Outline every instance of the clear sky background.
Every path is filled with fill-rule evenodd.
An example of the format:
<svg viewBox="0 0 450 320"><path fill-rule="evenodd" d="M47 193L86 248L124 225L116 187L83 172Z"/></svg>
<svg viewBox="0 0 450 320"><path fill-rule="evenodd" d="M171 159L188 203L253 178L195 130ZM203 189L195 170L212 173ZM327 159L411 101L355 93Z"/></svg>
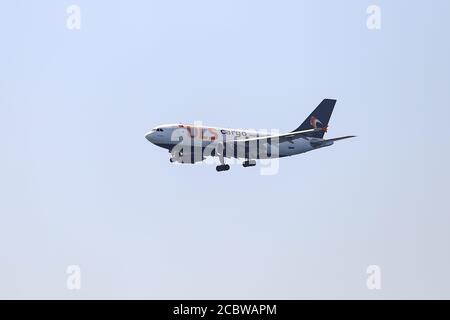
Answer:
<svg viewBox="0 0 450 320"><path fill-rule="evenodd" d="M9 1L2 1L0 17L0 298L290 298L450 298L450 210L448 190L450 153L450 51L450 1L265 1L257 0L83 1ZM151 128L165 123L201 121L205 124L235 128L295 129L324 97L338 99L327 137L354 134L358 137L321 150L280 160L280 169L277 175L262 176L259 169L234 165L227 173L217 173L212 165L172 165L167 152L149 143L143 136ZM377 264L382 270L382 290L366 289L366 267ZM368 30L366 8L375 3L382 9L381 30ZM67 265L81 266L81 291L66 289ZM68 30L66 7L72 3L81 7L81 30Z"/></svg>

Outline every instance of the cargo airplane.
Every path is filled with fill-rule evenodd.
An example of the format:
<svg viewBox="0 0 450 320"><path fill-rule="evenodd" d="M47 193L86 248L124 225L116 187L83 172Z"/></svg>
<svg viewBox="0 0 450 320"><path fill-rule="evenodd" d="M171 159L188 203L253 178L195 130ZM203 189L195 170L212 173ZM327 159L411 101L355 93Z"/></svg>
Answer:
<svg viewBox="0 0 450 320"><path fill-rule="evenodd" d="M203 161L209 156L218 157L220 164L216 168L217 172L229 170L229 165L225 163L225 158L243 159L243 167L255 166L258 159L265 159L280 158L299 154L333 145L335 141L351 138L356 136L346 136L329 139L324 139L324 135L327 131L329 121L337 100L324 99L299 127L291 132L282 134L249 130L231 129L203 126L194 126L182 124L164 125L156 127L145 135L146 139L157 146L167 149L171 154L170 162L191 163Z"/></svg>

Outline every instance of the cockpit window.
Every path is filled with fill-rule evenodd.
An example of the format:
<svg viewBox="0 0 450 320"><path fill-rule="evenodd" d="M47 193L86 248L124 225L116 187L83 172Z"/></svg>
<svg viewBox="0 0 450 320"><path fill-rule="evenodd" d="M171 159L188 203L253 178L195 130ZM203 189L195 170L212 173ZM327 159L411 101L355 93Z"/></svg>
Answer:
<svg viewBox="0 0 450 320"><path fill-rule="evenodd" d="M157 129L154 129L154 131L161 132L163 132L163 129L159 128L155 128Z"/></svg>

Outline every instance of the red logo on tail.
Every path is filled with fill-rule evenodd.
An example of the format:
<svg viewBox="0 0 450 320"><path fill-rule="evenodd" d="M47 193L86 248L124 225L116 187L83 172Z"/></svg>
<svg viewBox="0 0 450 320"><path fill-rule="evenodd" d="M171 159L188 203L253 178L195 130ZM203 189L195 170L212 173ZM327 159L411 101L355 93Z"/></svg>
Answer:
<svg viewBox="0 0 450 320"><path fill-rule="evenodd" d="M319 123L321 128L324 127L322 122L318 119L313 116L311 116L310 120L310 124L314 129L318 128L318 125Z"/></svg>

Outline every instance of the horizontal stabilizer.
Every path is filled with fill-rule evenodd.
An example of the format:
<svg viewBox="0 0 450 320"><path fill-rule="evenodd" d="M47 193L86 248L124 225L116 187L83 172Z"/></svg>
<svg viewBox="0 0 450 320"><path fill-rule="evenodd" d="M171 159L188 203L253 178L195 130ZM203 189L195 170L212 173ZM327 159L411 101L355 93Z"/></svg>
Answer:
<svg viewBox="0 0 450 320"><path fill-rule="evenodd" d="M321 147L323 147L331 145L335 142L333 141L337 141L350 138L357 137L355 136L342 136L344 137L340 137L329 139L320 140L316 141L312 141L310 142L312 146L316 148Z"/></svg>
<svg viewBox="0 0 450 320"><path fill-rule="evenodd" d="M337 141L346 139L355 137L357 136L353 136L353 135L351 136L346 136L335 138L330 139L326 139L324 140L325 142L328 141Z"/></svg>

